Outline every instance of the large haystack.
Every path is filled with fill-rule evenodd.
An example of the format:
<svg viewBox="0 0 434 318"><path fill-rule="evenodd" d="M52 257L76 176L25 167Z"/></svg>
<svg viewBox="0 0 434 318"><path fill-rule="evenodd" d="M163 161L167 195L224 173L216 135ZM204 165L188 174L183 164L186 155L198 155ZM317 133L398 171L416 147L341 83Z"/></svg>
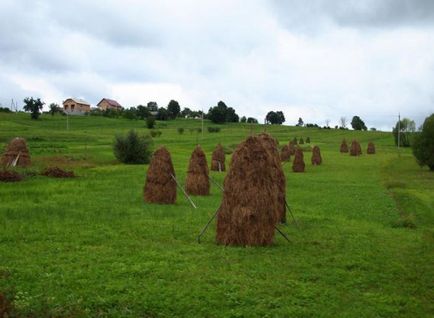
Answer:
<svg viewBox="0 0 434 318"><path fill-rule="evenodd" d="M188 169L187 174L185 189L188 194L193 195L209 195L210 191L209 171L208 168L205 154L199 144L194 150L191 156Z"/></svg>
<svg viewBox="0 0 434 318"><path fill-rule="evenodd" d="M305 171L305 167L304 158L303 152L301 148L297 147L295 151L295 155L292 168L294 172L303 172Z"/></svg>
<svg viewBox="0 0 434 318"><path fill-rule="evenodd" d="M312 165L321 165L322 161L321 153L320 152L320 148L318 146L314 146L312 150L312 155L311 159Z"/></svg>
<svg viewBox="0 0 434 318"><path fill-rule="evenodd" d="M175 176L175 173L170 154L165 147L161 147L154 153L148 169L144 190L144 200L149 203L174 204L176 200L176 182L172 176Z"/></svg>
<svg viewBox="0 0 434 318"><path fill-rule="evenodd" d="M25 139L17 137L12 139L7 146L5 151L2 157L1 162L3 166L8 166L12 165L16 162L16 166L25 167L29 166L31 163L30 156Z"/></svg>
<svg viewBox="0 0 434 318"><path fill-rule="evenodd" d="M221 144L218 144L216 148L213 152L212 155L211 166L211 170L214 171L225 171L225 153L223 148Z"/></svg>
<svg viewBox="0 0 434 318"><path fill-rule="evenodd" d="M349 152L348 145L345 139L343 139L343 140L340 147L340 153L347 153Z"/></svg>
<svg viewBox="0 0 434 318"><path fill-rule="evenodd" d="M248 138L238 146L232 157L229 172L225 178L223 199L217 215L217 230L216 239L219 244L248 246L257 245L268 245L273 242L275 226L278 221L277 208L277 194L275 190L273 166L275 161L269 154L260 138L253 136Z"/></svg>
<svg viewBox="0 0 434 318"><path fill-rule="evenodd" d="M284 145L281 150L280 156L280 160L283 161L290 161L291 151L289 143L288 145Z"/></svg>
<svg viewBox="0 0 434 318"><path fill-rule="evenodd" d="M351 146L350 151L350 155L353 156L358 156L362 154L362 152L360 144L357 140L353 140Z"/></svg>
<svg viewBox="0 0 434 318"><path fill-rule="evenodd" d="M286 179L282 168L281 159L282 153L279 157L278 145L277 141L270 134L263 133L258 136L271 157L275 160L272 168L274 173L275 182L276 190L278 194L277 201L278 199L277 208L278 220L282 223L286 223L286 204L285 206L286 198Z"/></svg>
<svg viewBox="0 0 434 318"><path fill-rule="evenodd" d="M373 142L369 142L368 145L367 150L367 154L375 154L376 152L375 146Z"/></svg>

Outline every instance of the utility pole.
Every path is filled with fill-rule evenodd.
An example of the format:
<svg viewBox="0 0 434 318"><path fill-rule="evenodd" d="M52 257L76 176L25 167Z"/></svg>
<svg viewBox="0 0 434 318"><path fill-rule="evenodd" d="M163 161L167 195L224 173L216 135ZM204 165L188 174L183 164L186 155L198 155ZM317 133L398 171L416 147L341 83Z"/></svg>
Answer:
<svg viewBox="0 0 434 318"><path fill-rule="evenodd" d="M69 113L70 112L66 111L66 118L67 116L66 125L66 129L69 130Z"/></svg>
<svg viewBox="0 0 434 318"><path fill-rule="evenodd" d="M398 139L397 137L398 143L398 153L399 155L400 145L400 133L401 135L400 128L400 114L399 112L398 119Z"/></svg>
<svg viewBox="0 0 434 318"><path fill-rule="evenodd" d="M202 124L201 122L202 126L202 136L201 140L202 139L201 143L203 143L204 129L204 116L203 107L202 109Z"/></svg>

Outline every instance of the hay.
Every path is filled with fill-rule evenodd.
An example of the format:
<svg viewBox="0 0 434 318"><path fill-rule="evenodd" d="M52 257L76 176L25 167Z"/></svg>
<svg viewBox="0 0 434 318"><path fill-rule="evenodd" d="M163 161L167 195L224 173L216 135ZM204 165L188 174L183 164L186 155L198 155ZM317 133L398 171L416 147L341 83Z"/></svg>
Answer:
<svg viewBox="0 0 434 318"><path fill-rule="evenodd" d="M280 156L280 160L283 161L290 161L291 154L291 150L290 145L284 145L281 150Z"/></svg>
<svg viewBox="0 0 434 318"><path fill-rule="evenodd" d="M305 167L304 158L303 152L301 148L297 147L296 152L295 150L295 155L292 168L293 172L303 172L305 171Z"/></svg>
<svg viewBox="0 0 434 318"><path fill-rule="evenodd" d="M9 166L13 164L18 156L18 161L16 162L16 166L25 167L29 166L31 163L29 151L26 142L23 138L16 137L9 142L3 155L0 163L4 166Z"/></svg>
<svg viewBox="0 0 434 318"><path fill-rule="evenodd" d="M314 146L312 150L312 154L311 161L312 165L321 165L322 161L321 153L320 152L320 148L318 146Z"/></svg>
<svg viewBox="0 0 434 318"><path fill-rule="evenodd" d="M359 142L355 140L353 140L351 146L350 151L350 155L353 156L358 156L362 154L362 152L361 147Z"/></svg>
<svg viewBox="0 0 434 318"><path fill-rule="evenodd" d="M374 144L373 142L369 142L368 145L367 150L367 154L374 154L376 153L376 149Z"/></svg>
<svg viewBox="0 0 434 318"><path fill-rule="evenodd" d="M15 171L3 170L4 171L0 171L0 181L3 182L17 182L23 180L23 176L22 175Z"/></svg>
<svg viewBox="0 0 434 318"><path fill-rule="evenodd" d="M293 143L293 141L291 141L291 143L290 141L288 145L289 149L289 152L291 156L295 155L296 146L297 145Z"/></svg>
<svg viewBox="0 0 434 318"><path fill-rule="evenodd" d="M345 139L343 139L343 140L340 147L340 153L347 153L349 152L348 145Z"/></svg>
<svg viewBox="0 0 434 318"><path fill-rule="evenodd" d="M49 167L45 169L41 174L45 176L57 178L74 178L75 176L74 172L72 171L66 171L58 167Z"/></svg>
<svg viewBox="0 0 434 318"><path fill-rule="evenodd" d="M275 182L274 182L278 196L277 209L278 220L282 223L286 223L286 179L282 168L281 159L282 153L279 157L278 145L277 141L270 134L263 133L258 136L264 147L269 154L274 160L272 169L274 173ZM289 161L289 154L288 159Z"/></svg>
<svg viewBox="0 0 434 318"><path fill-rule="evenodd" d="M176 200L176 181L171 177L176 175L173 166L170 154L165 147L160 147L153 155L147 173L144 191L144 201L150 203L170 204L174 204Z"/></svg>
<svg viewBox="0 0 434 318"><path fill-rule="evenodd" d="M216 146L216 147L212 154L211 165L211 170L214 171L225 171L225 153L224 149L220 143Z"/></svg>
<svg viewBox="0 0 434 318"><path fill-rule="evenodd" d="M11 317L13 316L9 316L12 314L12 305L10 301L9 301L3 293L0 293L0 318L4 318Z"/></svg>
<svg viewBox="0 0 434 318"><path fill-rule="evenodd" d="M275 190L273 166L276 161L269 154L260 138L252 135L239 145L233 155L230 165L230 169L224 181L224 190L222 202L217 214L217 228L216 239L219 244L248 246L257 245L269 245L273 242L275 226L278 221L277 208L277 194Z"/></svg>
<svg viewBox="0 0 434 318"><path fill-rule="evenodd" d="M198 144L194 150L191 156L188 169L185 187L186 192L191 195L209 195L210 191L209 173L205 154Z"/></svg>

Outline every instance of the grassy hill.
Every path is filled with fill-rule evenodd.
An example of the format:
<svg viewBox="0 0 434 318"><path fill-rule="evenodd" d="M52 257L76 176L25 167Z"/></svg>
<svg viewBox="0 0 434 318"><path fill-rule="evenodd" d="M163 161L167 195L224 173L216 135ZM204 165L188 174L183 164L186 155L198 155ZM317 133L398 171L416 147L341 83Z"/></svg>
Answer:
<svg viewBox="0 0 434 318"><path fill-rule="evenodd" d="M71 117L66 131L66 117L43 115L39 121L31 121L28 114L0 114L0 147L4 146L11 137L20 136L28 139L35 173L46 166L59 166L74 170L79 177L74 179L53 179L41 176L30 177L20 183L0 183L0 291L12 300L17 316L120 317L427 317L433 315L434 247L434 174L418 167L408 148L398 155L390 133L331 130L278 126L265 127L282 145L294 137L310 137L312 145L320 146L324 163L318 167L310 166L310 153L305 154L306 174L292 174L290 163L284 165L287 182L287 199L299 224L299 229L292 223L279 227L292 239L290 244L277 234L273 247L249 248L224 247L215 244L215 222L208 230L199 245L195 238L219 205L222 194L214 185L210 197L193 197L199 208L194 211L179 191L176 206L146 205L142 198L147 165L124 165L115 160L112 150L114 136L132 128L141 133L148 133L143 121L97 117ZM206 121L204 134L196 133L202 122L194 120L177 120L156 123L162 135L154 140L154 146L166 145L171 153L178 179L184 183L189 156L198 141L207 152L208 161L217 142L230 149L253 132L263 132L263 125L234 124L222 125L220 133L209 133L206 128L214 125ZM364 154L357 158L338 153L342 138L360 140ZM377 155L366 156L367 141L376 143ZM225 175L212 171L211 176L221 184ZM186 130L182 135L176 131L180 126Z"/></svg>

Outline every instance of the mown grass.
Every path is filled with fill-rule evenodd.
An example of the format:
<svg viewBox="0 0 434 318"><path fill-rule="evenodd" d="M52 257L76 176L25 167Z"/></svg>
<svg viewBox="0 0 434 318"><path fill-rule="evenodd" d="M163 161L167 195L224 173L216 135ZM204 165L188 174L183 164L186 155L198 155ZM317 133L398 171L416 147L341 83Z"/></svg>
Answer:
<svg viewBox="0 0 434 318"><path fill-rule="evenodd" d="M290 127L266 127L282 144L295 137L308 137L321 148L324 164L313 168L306 153L307 172L303 174L292 174L289 163L284 166L287 182L287 197L300 228L291 223L281 229L292 239L290 244L277 234L274 246L264 248L240 248L217 246L214 241L215 227L213 222L199 245L195 238L221 202L221 193L214 185L209 197L194 197L199 209L193 210L180 192L175 206L150 205L143 203L142 192L147 165L124 165L116 162L111 149L114 135L133 128L142 133L147 133L144 122L96 117L70 117L70 130L66 131L66 117L44 115L40 121L30 121L28 114L0 114L0 140L3 146L14 135L28 138L35 171L51 164L75 169L78 178L61 180L37 176L12 184L0 183L0 289L12 300L17 316L122 317L428 317L433 315L433 246L434 176L428 170L419 168L408 150L403 149L399 157L389 133L324 130ZM263 131L263 125L224 124L220 133L207 133L206 127L203 135L188 130L202 126L198 120L178 120L158 124L163 136L154 139L155 147L165 144L171 152L177 176L183 183L190 154L196 142L200 142L209 157L217 142L232 147L253 132ZM344 138L361 140L364 153L369 140L375 141L378 155L355 158L338 153L340 141ZM221 184L225 175L212 172L212 177ZM184 134L177 134L178 127L186 128ZM405 226L407 217L414 226Z"/></svg>

